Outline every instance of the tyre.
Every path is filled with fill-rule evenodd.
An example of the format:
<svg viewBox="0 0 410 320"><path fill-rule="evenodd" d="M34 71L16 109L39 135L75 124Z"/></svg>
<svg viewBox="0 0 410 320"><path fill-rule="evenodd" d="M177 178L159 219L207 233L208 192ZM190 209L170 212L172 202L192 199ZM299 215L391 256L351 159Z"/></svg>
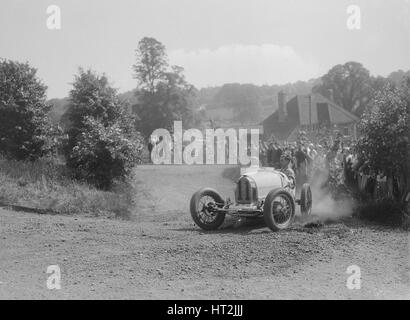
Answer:
<svg viewBox="0 0 410 320"><path fill-rule="evenodd" d="M225 217L225 212L217 212L211 209L214 208L220 207L223 205L224 201L217 191L209 188L198 190L192 197L190 203L190 209L191 215L195 223L201 228L205 230L215 230L223 224Z"/></svg>
<svg viewBox="0 0 410 320"><path fill-rule="evenodd" d="M294 217L295 213L295 202L291 194L282 188L278 188L270 191L265 199L264 206L264 219L266 224L272 231L276 231L284 229L288 227L291 223Z"/></svg>
<svg viewBox="0 0 410 320"><path fill-rule="evenodd" d="M310 186L307 182L302 186L300 200L300 205L301 213L303 217L310 215L312 210L312 194Z"/></svg>

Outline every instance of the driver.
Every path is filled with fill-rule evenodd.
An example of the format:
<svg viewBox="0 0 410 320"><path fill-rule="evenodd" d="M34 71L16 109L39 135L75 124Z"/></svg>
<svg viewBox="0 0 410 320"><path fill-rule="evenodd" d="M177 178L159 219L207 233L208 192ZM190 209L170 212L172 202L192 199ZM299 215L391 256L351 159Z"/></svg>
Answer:
<svg viewBox="0 0 410 320"><path fill-rule="evenodd" d="M292 190L296 185L296 180L294 171L291 168L290 161L291 163L292 158L291 154L288 152L286 152L282 154L280 158L280 163L281 167L280 171L285 174L288 178L289 182L289 186Z"/></svg>

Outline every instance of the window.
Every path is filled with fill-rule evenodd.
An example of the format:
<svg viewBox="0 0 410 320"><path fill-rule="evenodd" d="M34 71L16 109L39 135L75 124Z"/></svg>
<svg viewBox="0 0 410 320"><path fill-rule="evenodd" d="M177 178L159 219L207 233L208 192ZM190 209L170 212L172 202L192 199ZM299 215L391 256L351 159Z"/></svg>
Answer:
<svg viewBox="0 0 410 320"><path fill-rule="evenodd" d="M343 135L348 136L349 134L349 127L344 127L343 130Z"/></svg>

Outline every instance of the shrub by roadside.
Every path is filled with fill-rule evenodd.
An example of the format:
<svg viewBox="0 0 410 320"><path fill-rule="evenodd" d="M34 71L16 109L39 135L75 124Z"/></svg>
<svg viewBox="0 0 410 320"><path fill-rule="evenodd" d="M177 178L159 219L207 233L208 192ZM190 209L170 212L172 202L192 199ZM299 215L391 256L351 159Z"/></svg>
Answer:
<svg viewBox="0 0 410 320"><path fill-rule="evenodd" d="M404 228L408 228L408 221L406 221L406 216L405 209L404 205L393 200L384 199L386 200L369 200L361 203L356 207L355 214L358 217L365 220L371 221L385 225L396 227L403 226Z"/></svg>
<svg viewBox="0 0 410 320"><path fill-rule="evenodd" d="M70 105L67 112L69 121L67 133L68 137L64 144L64 151L67 167L71 169L75 178L81 181L86 181L99 189L111 190L117 180L126 180L135 165L141 160L140 156L143 148L143 139L136 129L136 120L135 115L131 114L126 104L118 98L117 90L110 86L108 79L105 75L99 75L92 71L80 69L73 84L73 88L70 92Z"/></svg>
<svg viewBox="0 0 410 320"><path fill-rule="evenodd" d="M91 118L86 118L85 123L87 124L86 128L77 139L76 144L71 153L67 156L67 160L77 179L84 180L100 189L106 190L110 190L115 181L126 179L130 175L135 164L140 161L140 156L143 146L136 131L129 134L122 127L120 122L107 127L98 121Z"/></svg>
<svg viewBox="0 0 410 320"><path fill-rule="evenodd" d="M64 164L58 164L55 160L47 159L42 159L34 162L30 162L6 160L0 160L0 203L4 205L16 205L25 206L38 209L43 209L63 214L82 214L96 216L121 217L128 217L133 207L133 187L126 181L115 183L110 191L102 191L85 183L79 182L71 178L69 172Z"/></svg>

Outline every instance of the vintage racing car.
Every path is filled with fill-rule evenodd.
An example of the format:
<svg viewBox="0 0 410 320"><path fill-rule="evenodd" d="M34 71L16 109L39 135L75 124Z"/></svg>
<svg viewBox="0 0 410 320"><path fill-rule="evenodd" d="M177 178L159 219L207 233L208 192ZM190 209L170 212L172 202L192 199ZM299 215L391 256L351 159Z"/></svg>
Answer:
<svg viewBox="0 0 410 320"><path fill-rule="evenodd" d="M311 214L312 202L312 194L310 186L306 183L302 186L300 194L300 199L295 199L296 189L292 188L288 177L283 173L273 168L263 167L249 167L242 174L236 184L235 197L235 204L228 197L225 201L218 192L210 188L205 188L200 190L193 194L190 203L190 209L191 215L196 224L203 229L208 230L214 230L221 226L225 219L226 214L238 217L263 217L267 225L271 230L275 231L287 228L291 223L294 217L296 204L300 205L302 217Z"/></svg>

